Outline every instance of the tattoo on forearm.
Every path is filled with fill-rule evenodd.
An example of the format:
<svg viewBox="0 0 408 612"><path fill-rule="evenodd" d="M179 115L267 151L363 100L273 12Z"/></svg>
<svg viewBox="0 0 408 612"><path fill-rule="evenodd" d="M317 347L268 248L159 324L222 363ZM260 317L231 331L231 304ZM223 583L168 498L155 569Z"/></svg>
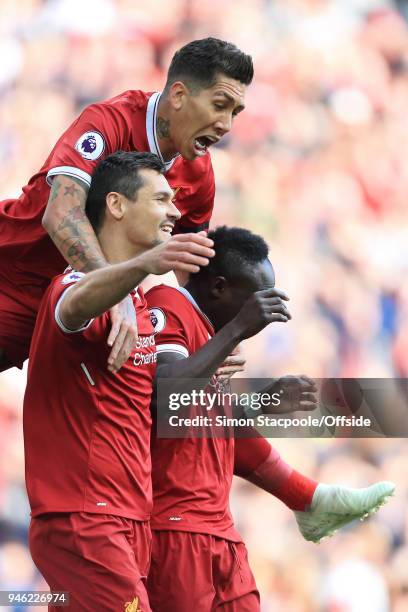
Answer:
<svg viewBox="0 0 408 612"><path fill-rule="evenodd" d="M80 188L72 184L65 185L63 180L56 177L53 182L50 197L50 202L54 202L58 197L62 198L60 207L61 213L50 235L58 248L74 269L85 272L104 266L106 262L100 249L99 244L85 212L86 189L83 183L76 181ZM64 200L72 204L68 209ZM64 186L64 193L60 188ZM67 201L66 196L71 196Z"/></svg>
<svg viewBox="0 0 408 612"><path fill-rule="evenodd" d="M79 194L81 193L80 189L76 188L75 185L72 184L71 186L67 187L65 187L64 196L67 195L76 196L74 195Z"/></svg>
<svg viewBox="0 0 408 612"><path fill-rule="evenodd" d="M161 117L157 117L157 132L159 137L162 138L169 138L170 134L170 120L166 120Z"/></svg>
<svg viewBox="0 0 408 612"><path fill-rule="evenodd" d="M59 190L61 186L60 180L56 176L52 183L51 187L50 198L50 202L52 202L56 199L59 194Z"/></svg>

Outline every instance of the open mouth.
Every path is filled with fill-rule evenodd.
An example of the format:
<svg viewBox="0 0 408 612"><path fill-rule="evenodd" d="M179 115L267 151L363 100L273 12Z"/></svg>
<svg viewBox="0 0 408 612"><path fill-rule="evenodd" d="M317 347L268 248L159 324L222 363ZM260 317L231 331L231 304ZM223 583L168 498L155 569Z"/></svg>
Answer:
<svg viewBox="0 0 408 612"><path fill-rule="evenodd" d="M198 155L204 155L207 151L208 147L212 146L211 145L216 143L219 139L215 138L215 137L203 135L196 138L195 137L194 143L195 149Z"/></svg>
<svg viewBox="0 0 408 612"><path fill-rule="evenodd" d="M169 234L171 234L173 230L174 226L171 224L165 224L160 227L161 230Z"/></svg>

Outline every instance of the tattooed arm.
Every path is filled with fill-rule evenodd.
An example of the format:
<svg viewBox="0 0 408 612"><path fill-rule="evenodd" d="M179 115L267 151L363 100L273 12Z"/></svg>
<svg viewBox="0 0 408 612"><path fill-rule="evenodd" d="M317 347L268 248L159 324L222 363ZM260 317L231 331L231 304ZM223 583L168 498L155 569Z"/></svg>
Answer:
<svg viewBox="0 0 408 612"><path fill-rule="evenodd" d="M85 272L103 267L107 263L100 248L98 240L90 223L85 213L85 205L88 189L87 185L79 179L62 175L56 175L53 181L49 199L42 221L43 225L60 252L74 270Z"/></svg>
<svg viewBox="0 0 408 612"><path fill-rule="evenodd" d="M44 227L63 256L75 271L87 272L105 267L107 263L101 249L97 238L85 212L85 206L88 190L88 186L81 180L63 175L56 175L52 184L49 200L42 221ZM111 371L117 371L128 358L137 340L137 321L131 297L125 297L121 302L113 306L110 310L112 326L107 342L112 348L108 360L108 366Z"/></svg>

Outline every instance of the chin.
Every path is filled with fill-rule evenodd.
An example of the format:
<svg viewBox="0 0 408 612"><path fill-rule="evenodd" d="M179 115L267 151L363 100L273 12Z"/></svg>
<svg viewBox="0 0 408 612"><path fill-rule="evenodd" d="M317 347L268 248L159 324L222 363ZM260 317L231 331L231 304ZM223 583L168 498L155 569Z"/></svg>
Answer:
<svg viewBox="0 0 408 612"><path fill-rule="evenodd" d="M192 161L198 157L198 156L193 146L186 146L188 147L183 147L180 151L182 158L188 161Z"/></svg>
<svg viewBox="0 0 408 612"><path fill-rule="evenodd" d="M165 231L161 232L160 233L155 242L154 246L157 246L163 243L168 241L171 238L172 234L167 232L163 232Z"/></svg>

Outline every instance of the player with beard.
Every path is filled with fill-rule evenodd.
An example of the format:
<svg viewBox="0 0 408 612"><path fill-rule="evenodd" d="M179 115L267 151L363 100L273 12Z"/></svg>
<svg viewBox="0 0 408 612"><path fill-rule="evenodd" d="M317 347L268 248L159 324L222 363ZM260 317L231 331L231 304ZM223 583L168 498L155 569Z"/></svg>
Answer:
<svg viewBox="0 0 408 612"><path fill-rule="evenodd" d="M163 612L206 612L213 610L252 612L259 610L259 594L248 562L246 548L234 526L229 507L229 495L234 471L279 498L294 511L301 532L306 539L317 542L351 521L373 512L393 493L394 485L383 481L363 490L320 484L304 476L285 463L267 441L260 437L249 439L205 437L162 438L152 434L152 472L154 499L152 521L153 537L152 560L148 583L148 592L153 609ZM241 341L254 335L273 322L287 322L290 318L284 293L275 288L275 277L264 239L243 229L221 227L209 233L216 254L207 267L191 277L185 288L174 288L163 285L152 288L146 296L155 327L158 358L157 377L159 381L169 379L181 393L184 387L173 379L208 379ZM298 388L298 402L290 410L314 408L315 385L309 378L300 376L278 379L275 390ZM287 405L274 409L286 411Z"/></svg>
<svg viewBox="0 0 408 612"><path fill-rule="evenodd" d="M60 138L39 172L32 177L19 198L0 203L0 370L13 366L21 367L28 354L32 332L40 300L51 278L63 270L67 262L77 271L86 272L106 266L107 262L94 231L85 213L85 202L93 171L97 163L115 151L150 151L158 155L165 164L166 177L176 196L176 204L181 214L174 232L197 232L208 227L214 203L214 177L208 148L219 141L231 128L234 118L244 109L245 91L253 77L253 61L233 44L213 38L192 41L180 49L172 58L163 92L127 91L109 100L88 106ZM138 334L131 300L127 299L112 309L112 329L107 340L112 349L108 359L109 369L119 368L126 360Z"/></svg>
<svg viewBox="0 0 408 612"><path fill-rule="evenodd" d="M86 214L99 240L101 251L109 265L86 274L72 270L53 279L41 303L32 340L24 407L24 432L27 492L31 508L30 549L34 561L53 591L68 591L71 599L69 609L76 612L124 610L127 602L139 602L144 612L150 610L144 583L148 568L150 549L149 519L152 505L150 443L150 400L156 363L155 341L145 298L139 284L150 273L161 274L173 269L194 273L213 256L212 241L200 233L171 236L171 231L181 215L172 202L173 192L164 176L164 163L153 153L118 152L101 161L94 174L86 205ZM109 309L129 294L139 322L139 339L127 361L117 373L106 370L107 348L106 340L110 327Z"/></svg>

